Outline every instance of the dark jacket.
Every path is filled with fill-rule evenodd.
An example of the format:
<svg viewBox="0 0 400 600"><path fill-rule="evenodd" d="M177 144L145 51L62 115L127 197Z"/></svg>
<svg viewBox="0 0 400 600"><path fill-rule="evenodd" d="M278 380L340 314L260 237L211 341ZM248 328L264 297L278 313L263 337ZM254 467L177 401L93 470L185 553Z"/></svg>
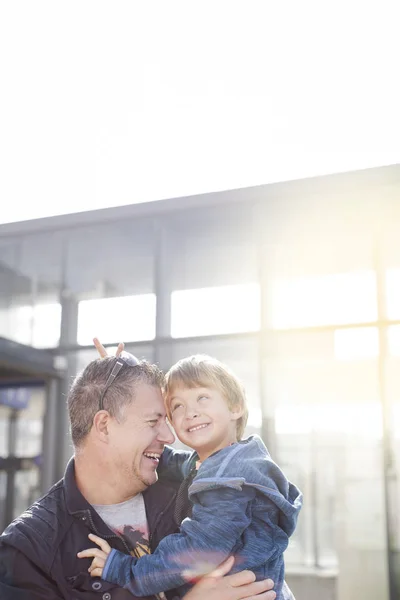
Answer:
<svg viewBox="0 0 400 600"><path fill-rule="evenodd" d="M82 495L76 485L74 471L74 460L70 459L63 479L52 487L46 495L35 503L24 513L11 523L0 538L0 600L131 600L136 597L129 592L115 585L90 576L87 570L91 563L91 559L80 559L76 556L79 551L88 547L88 534L92 532L107 540L113 548L128 553L129 549L121 538L112 532ZM162 538L177 531L177 526L173 518L176 494L174 485L159 481L143 492L150 534L150 546L153 551Z"/></svg>

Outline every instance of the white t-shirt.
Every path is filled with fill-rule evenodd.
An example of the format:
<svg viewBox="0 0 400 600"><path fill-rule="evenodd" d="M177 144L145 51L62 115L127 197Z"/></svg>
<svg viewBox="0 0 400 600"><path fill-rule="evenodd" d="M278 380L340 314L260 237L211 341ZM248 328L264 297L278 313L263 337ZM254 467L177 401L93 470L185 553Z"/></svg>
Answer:
<svg viewBox="0 0 400 600"><path fill-rule="evenodd" d="M123 537L130 550L131 555L138 558L146 554L151 554L149 543L149 532L143 496L140 493L130 499L121 503L110 505L92 505L101 518L108 526L112 530L117 534ZM162 592L153 596L159 600L165 600L165 594Z"/></svg>
<svg viewBox="0 0 400 600"><path fill-rule="evenodd" d="M102 519L114 532L123 537L129 548L132 555L139 558L145 554L150 554L149 539L149 532L143 496L140 493L130 499L121 503L110 505L93 505L93 507Z"/></svg>

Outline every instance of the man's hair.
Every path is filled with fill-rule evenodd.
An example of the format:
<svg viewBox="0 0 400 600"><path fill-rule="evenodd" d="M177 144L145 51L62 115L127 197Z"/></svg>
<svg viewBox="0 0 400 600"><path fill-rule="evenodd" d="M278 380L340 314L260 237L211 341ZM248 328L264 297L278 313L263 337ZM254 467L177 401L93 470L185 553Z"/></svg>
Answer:
<svg viewBox="0 0 400 600"><path fill-rule="evenodd" d="M219 390L225 398L230 409L233 409L238 407L243 409L243 415L236 421L236 429L237 441L241 440L247 423L248 413L245 391L239 380L231 370L225 365L216 359L206 355L199 354L182 359L172 366L166 375L165 382L165 397L167 413L171 421L170 405L172 394L177 387L193 388L198 387L213 387Z"/></svg>
<svg viewBox="0 0 400 600"><path fill-rule="evenodd" d="M94 417L99 409L99 401L109 376L116 362L115 356L92 361L86 367L75 379L71 387L67 400L72 440L75 447L81 446L92 427ZM120 422L124 421L125 407L134 401L136 384L142 383L161 388L164 383L164 376L158 367L145 361L140 361L139 365L134 367L124 366L108 389L104 397L104 408L109 414Z"/></svg>

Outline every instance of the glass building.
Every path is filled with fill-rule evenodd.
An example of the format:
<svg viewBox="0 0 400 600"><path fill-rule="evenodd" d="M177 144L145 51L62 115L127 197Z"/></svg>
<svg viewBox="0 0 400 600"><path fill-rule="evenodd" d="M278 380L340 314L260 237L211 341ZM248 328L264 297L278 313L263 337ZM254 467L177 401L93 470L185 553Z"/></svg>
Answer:
<svg viewBox="0 0 400 600"><path fill-rule="evenodd" d="M165 368L189 353L205 352L225 361L238 375L246 387L250 411L248 431L261 434L274 458L304 493L305 501L299 524L286 555L287 577L298 600L348 600L356 598L399 599L400 525L398 511L400 495L400 165L347 173L4 225L0 229L0 515L3 527L62 475L65 464L73 452L68 430L65 400L72 377L97 355L91 343L95 335L112 348L123 339L128 350Z"/></svg>

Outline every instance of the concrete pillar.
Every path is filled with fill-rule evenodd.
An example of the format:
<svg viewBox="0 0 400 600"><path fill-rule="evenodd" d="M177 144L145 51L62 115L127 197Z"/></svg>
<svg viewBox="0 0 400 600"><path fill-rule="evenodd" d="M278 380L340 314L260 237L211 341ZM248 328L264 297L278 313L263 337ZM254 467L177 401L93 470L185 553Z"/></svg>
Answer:
<svg viewBox="0 0 400 600"><path fill-rule="evenodd" d="M379 443L367 439L363 445L352 438L347 444L341 477L338 481L337 491L338 513L340 519L337 525L337 542L339 569L337 590L339 600L348 600L373 598L390 599L388 582L384 490L381 468L382 460L382 449Z"/></svg>
<svg viewBox="0 0 400 600"><path fill-rule="evenodd" d="M56 457L57 437L58 431L57 424L59 401L60 382L57 379L53 378L46 383L46 408L44 416L42 443L42 455L43 459L41 473L41 479L40 483L41 493L44 494L56 481L59 478L56 473Z"/></svg>
<svg viewBox="0 0 400 600"><path fill-rule="evenodd" d="M165 351L163 354L159 340L162 338L168 338L171 334L171 284L168 265L169 261L173 260L171 253L165 228L160 222L155 222L154 245L154 291L156 295L156 340L154 350L154 360L161 368L165 369L169 367L169 364L162 364L165 358Z"/></svg>
<svg viewBox="0 0 400 600"><path fill-rule="evenodd" d="M254 229L257 233L257 243L258 269L260 288L261 324L261 329L259 339L259 367L260 389L260 401L262 420L261 435L268 448L272 458L277 462L279 450L277 446L277 440L275 428L275 399L267 396L268 382L268 373L266 367L267 362L266 359L269 339L268 304L268 300L271 296L269 287L271 279L268 260L270 239L268 233L263 226L264 220L259 215L259 209L256 205L254 208Z"/></svg>
<svg viewBox="0 0 400 600"><path fill-rule="evenodd" d="M73 454L73 450L71 438L69 430L69 423L66 402L71 383L76 375L77 365L77 358L75 352L67 352L65 356L66 362L65 374L60 383L60 391L58 395L57 416L57 441L55 463L55 474L57 479L62 477L67 462ZM60 347L75 346L77 342L78 303L74 297L66 290L61 293L62 317L61 324Z"/></svg>

